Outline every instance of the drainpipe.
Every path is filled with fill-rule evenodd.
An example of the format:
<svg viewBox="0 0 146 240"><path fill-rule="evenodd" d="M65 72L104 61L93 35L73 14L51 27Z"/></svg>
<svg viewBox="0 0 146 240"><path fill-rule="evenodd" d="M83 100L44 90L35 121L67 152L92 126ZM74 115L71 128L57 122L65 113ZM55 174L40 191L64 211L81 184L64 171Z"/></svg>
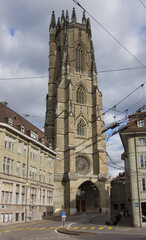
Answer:
<svg viewBox="0 0 146 240"><path fill-rule="evenodd" d="M138 162L136 150L136 139L134 135L134 140L135 154L136 168L137 183L138 198L139 210L140 225L141 228L142 226L142 221L141 223L142 218L141 213L141 207L140 203L141 205L140 200L140 195L139 182L138 167Z"/></svg>

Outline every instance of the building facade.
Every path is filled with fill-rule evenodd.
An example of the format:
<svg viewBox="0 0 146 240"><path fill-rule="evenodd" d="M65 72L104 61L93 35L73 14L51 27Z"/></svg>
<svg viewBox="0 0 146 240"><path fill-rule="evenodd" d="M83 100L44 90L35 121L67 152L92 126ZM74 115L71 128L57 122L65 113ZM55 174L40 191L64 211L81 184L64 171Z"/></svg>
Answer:
<svg viewBox="0 0 146 240"><path fill-rule="evenodd" d="M127 209L126 202L126 196L125 179L125 173L121 172L123 173L121 173L111 181L111 223L117 223L119 217L125 215Z"/></svg>
<svg viewBox="0 0 146 240"><path fill-rule="evenodd" d="M129 121L127 129L120 132L121 139L125 150L125 154L124 160L125 158L126 172L127 176L126 177L126 182L130 187L130 196L129 200L131 203L132 210L133 224L136 227L146 227L146 112L141 112L133 115L129 116Z"/></svg>
<svg viewBox="0 0 146 240"><path fill-rule="evenodd" d="M46 140L43 132L22 117L6 106L6 104L0 103L0 178L0 225L12 224L14 223L31 221L32 219L38 220L45 218L53 214L53 200L54 182L53 178L54 170L54 159L57 154L46 146Z"/></svg>
<svg viewBox="0 0 146 240"><path fill-rule="evenodd" d="M91 34L91 28L89 19L87 19L83 11L82 23L78 23L76 16L75 9L73 9L70 22L67 10L65 15L63 10L61 20L56 21L54 11L52 14L49 32L49 73L48 94L46 98L46 112L45 133L49 143L57 153L57 161L54 169L55 173L54 178L56 188L55 189L54 201L56 210L67 209L71 214L77 211L85 211L98 209L99 207L105 208L109 207L109 193L108 170L108 160L105 151L105 138L103 132L104 125L102 111L102 95L98 88L96 66L95 62L94 51Z"/></svg>

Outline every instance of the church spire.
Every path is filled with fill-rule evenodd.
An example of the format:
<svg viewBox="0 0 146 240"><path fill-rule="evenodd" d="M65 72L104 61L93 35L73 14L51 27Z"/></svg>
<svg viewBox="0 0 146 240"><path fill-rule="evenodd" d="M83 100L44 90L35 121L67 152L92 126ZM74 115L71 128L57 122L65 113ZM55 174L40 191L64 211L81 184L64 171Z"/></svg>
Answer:
<svg viewBox="0 0 146 240"><path fill-rule="evenodd" d="M90 19L88 17L87 21L87 25L86 23L87 29L87 33L88 31L89 36L91 36L91 30Z"/></svg>
<svg viewBox="0 0 146 240"><path fill-rule="evenodd" d="M86 24L86 22L85 11L83 11L82 22L82 24Z"/></svg>
<svg viewBox="0 0 146 240"><path fill-rule="evenodd" d="M69 19L68 10L66 10L66 23L69 23Z"/></svg>
<svg viewBox="0 0 146 240"><path fill-rule="evenodd" d="M61 23L63 26L65 22L64 10L62 10Z"/></svg>
<svg viewBox="0 0 146 240"><path fill-rule="evenodd" d="M56 22L55 17L55 13L56 12L52 11L51 21L50 25L50 29L53 28L53 29L56 28Z"/></svg>
<svg viewBox="0 0 146 240"><path fill-rule="evenodd" d="M75 23L77 19L76 16L75 8L73 8L72 15L72 19L71 17L72 22L74 22Z"/></svg>

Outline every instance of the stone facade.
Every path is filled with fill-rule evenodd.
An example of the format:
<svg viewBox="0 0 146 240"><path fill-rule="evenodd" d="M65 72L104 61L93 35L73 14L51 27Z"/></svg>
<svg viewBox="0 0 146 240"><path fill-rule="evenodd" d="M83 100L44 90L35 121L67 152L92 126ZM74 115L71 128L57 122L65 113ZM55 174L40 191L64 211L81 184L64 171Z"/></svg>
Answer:
<svg viewBox="0 0 146 240"><path fill-rule="evenodd" d="M55 173L54 179L55 183L54 203L57 210L66 209L72 214L77 211L85 211L98 209L99 207L105 208L109 207L109 193L108 170L108 160L105 151L105 137L103 133L104 125L102 111L102 95L98 88L96 67L94 55L94 50L92 41L90 21L85 16L84 12L81 24L77 22L75 10L74 8L70 22L67 10L65 15L62 10L61 22L59 17L56 25L55 12L52 13L51 22L49 31L50 35L49 48L49 73L48 94L46 100L46 113L45 132L49 143L57 153L57 158L54 169ZM91 199L88 198L91 194Z"/></svg>
<svg viewBox="0 0 146 240"><path fill-rule="evenodd" d="M146 227L146 172L146 112L140 112L142 113L137 113L133 115L129 116L129 121L127 129L120 132L121 139L124 147L125 151L124 157L126 166L126 174L127 172L126 181L127 183L130 187L130 196L129 200L131 203L132 209L133 225L136 227Z"/></svg>
<svg viewBox="0 0 146 240"><path fill-rule="evenodd" d="M119 173L119 175L112 180L111 183L111 223L117 223L119 216L122 216L126 214L127 213L126 198L125 178L125 173Z"/></svg>
<svg viewBox="0 0 146 240"><path fill-rule="evenodd" d="M56 156L55 152L47 147L43 132L2 103L0 103L0 178L0 225L12 224L34 220L39 220L53 214L53 201L54 181L53 177L54 173L54 159Z"/></svg>

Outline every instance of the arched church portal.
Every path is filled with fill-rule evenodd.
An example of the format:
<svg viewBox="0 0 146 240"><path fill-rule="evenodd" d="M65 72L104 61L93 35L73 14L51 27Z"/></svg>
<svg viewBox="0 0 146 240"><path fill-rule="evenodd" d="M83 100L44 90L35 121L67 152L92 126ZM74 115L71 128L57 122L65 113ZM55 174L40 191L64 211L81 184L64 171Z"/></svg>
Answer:
<svg viewBox="0 0 146 240"><path fill-rule="evenodd" d="M100 207L100 200L99 191L95 184L90 181L85 181L87 182L82 183L79 187L77 191L76 198L76 204L77 212L82 212L91 211L96 209Z"/></svg>

